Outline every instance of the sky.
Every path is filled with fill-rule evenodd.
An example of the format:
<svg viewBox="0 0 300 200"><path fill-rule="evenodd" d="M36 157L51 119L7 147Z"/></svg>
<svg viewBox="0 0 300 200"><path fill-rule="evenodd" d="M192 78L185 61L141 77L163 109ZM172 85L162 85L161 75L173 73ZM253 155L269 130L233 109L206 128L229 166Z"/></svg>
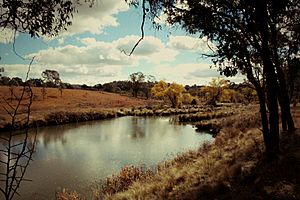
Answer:
<svg viewBox="0 0 300 200"><path fill-rule="evenodd" d="M49 69L58 71L62 81L74 84L85 84L90 85L101 84L117 80L128 80L131 73L138 72L155 76L157 80L164 80L168 82L176 82L181 84L198 85L203 85L208 84L211 79L220 76L216 68L212 67L212 63L210 59L204 58L203 53L209 53L208 42L206 38L200 38L196 35L189 35L179 28L171 27L163 21L163 15L159 22L163 26L162 30L155 30L150 21L146 21L145 28L145 37L131 56L128 56L121 51L129 53L141 36L140 26L142 19L141 9L130 7L122 0L102 0L97 2L92 8L85 4L77 8L79 12L74 14L73 23L67 30L60 33L58 37L52 38L47 37L39 38L32 38L28 35L24 34L17 34L15 38L15 48L13 48L13 33L7 29L0 29L0 68L4 67L5 71L4 76L14 77L16 76L24 78L30 62L33 57L35 57L30 73L30 78L41 78L41 74L44 70ZM240 76L229 79L235 82L241 82L244 77Z"/></svg>

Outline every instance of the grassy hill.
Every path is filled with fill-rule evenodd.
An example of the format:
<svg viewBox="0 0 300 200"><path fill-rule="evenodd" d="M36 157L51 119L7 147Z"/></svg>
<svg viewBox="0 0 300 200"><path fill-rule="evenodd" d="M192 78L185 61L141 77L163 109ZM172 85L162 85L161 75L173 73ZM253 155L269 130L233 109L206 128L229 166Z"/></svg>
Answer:
<svg viewBox="0 0 300 200"><path fill-rule="evenodd" d="M56 88L46 88L46 94L44 99L42 93L42 88L36 87L32 88L34 94L31 109L31 113L30 117L31 121L36 120L44 120L48 116L54 113L63 113L67 112L78 113L85 113L92 112L94 113L123 108L127 108L139 106L143 106L147 105L147 101L111 93L94 91L71 89L64 89L61 96L60 91ZM11 97L11 93L8 86L0 86L0 128L1 128L10 121L10 117L3 107L4 105L9 111L10 109L8 103L15 107L17 101L17 97L19 97L23 89L22 87L15 87L14 92L15 96ZM21 105L20 112L26 112L26 107ZM24 103L29 100L27 96L24 100Z"/></svg>

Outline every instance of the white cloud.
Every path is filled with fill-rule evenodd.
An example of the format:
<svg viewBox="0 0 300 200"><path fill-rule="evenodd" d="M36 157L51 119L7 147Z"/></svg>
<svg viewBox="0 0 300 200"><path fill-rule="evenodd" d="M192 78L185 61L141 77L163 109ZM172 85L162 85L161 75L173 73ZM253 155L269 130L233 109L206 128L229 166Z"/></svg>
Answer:
<svg viewBox="0 0 300 200"><path fill-rule="evenodd" d="M14 30L7 28L0 28L0 44L3 43L3 44L7 44L13 42L14 38ZM18 33L16 33L16 38L18 35Z"/></svg>
<svg viewBox="0 0 300 200"><path fill-rule="evenodd" d="M89 4L84 2L84 0L80 0L82 5L78 7L78 13L74 13L74 16L72 20L72 25L68 27L68 31L64 31L59 35L64 36L68 36L81 33L88 32L94 34L99 34L103 33L103 29L110 26L115 27L119 25L117 18L115 16L117 13L128 10L129 8L125 1L115 0L96 0L94 5L90 8Z"/></svg>
<svg viewBox="0 0 300 200"><path fill-rule="evenodd" d="M137 56L137 57L145 59L153 63L158 64L165 61L174 61L179 52L176 50L169 48L159 39L155 37L151 36L146 36L139 44L135 50L133 54L133 56ZM137 36L131 35L132 36L127 36L118 40L117 39L114 43L117 49L124 50L127 54L131 51L133 47L140 38L141 37Z"/></svg>
<svg viewBox="0 0 300 200"><path fill-rule="evenodd" d="M44 70L49 69L55 70L60 73L60 77L63 82L93 85L99 83L103 83L112 81L117 80L122 80L127 79L127 76L122 75L122 66L114 66L108 65L99 67L95 66L79 65L68 66L60 65L47 65L33 64L30 71L29 78L42 78L41 74ZM0 66L5 68L4 76L13 77L20 77L24 80L26 73L28 69L28 65L24 64L8 64L4 65L0 65Z"/></svg>
<svg viewBox="0 0 300 200"><path fill-rule="evenodd" d="M97 41L95 38L86 38L78 39L83 45L79 46L71 45L60 46L55 48L51 47L26 56L29 58L36 56L34 70L32 73L40 77L41 72L46 69L50 69L57 70L62 76L63 81L74 83L84 83L89 84L102 83L105 81L119 80L128 78L128 74L123 74L122 71L124 67L143 67L146 61L149 65L156 65L174 61L179 52L171 48L170 48L159 39L152 36L147 36L137 47L134 53L130 56L125 55L121 50L123 50L129 53L140 37L132 35L110 42ZM17 66L11 66L12 69Z"/></svg>
<svg viewBox="0 0 300 200"><path fill-rule="evenodd" d="M65 39L63 38L59 38L58 40L58 44L61 45L63 45L65 41Z"/></svg>
<svg viewBox="0 0 300 200"><path fill-rule="evenodd" d="M125 66L126 65L136 66L140 60L145 60L151 63L159 64L163 62L176 60L175 59L178 54L178 51L167 47L161 40L152 36L145 37L145 38L137 47L132 55L130 56L125 55L121 50L129 53L139 38L138 36L132 36L134 35L124 37L109 43L109 42L98 41L94 38L84 38L80 40L84 46L67 45L55 48L51 47L33 54L27 55L27 57L36 56L36 61L42 64L55 65L64 65L68 66L75 65L88 65L92 66L117 65Z"/></svg>
<svg viewBox="0 0 300 200"><path fill-rule="evenodd" d="M94 85L98 83L104 83L113 81L118 80L128 80L128 74L124 74L122 70L124 66L114 65L104 65L100 66L94 65L79 65L81 64L67 66L67 65L56 64L54 65L34 64L31 68L30 74L30 78L41 78L41 74L44 70L49 69L56 70L60 73L60 77L63 82L67 82L72 83ZM212 79L220 76L215 68L210 68L210 65L201 63L198 64L192 63L188 64L168 65L158 65L147 73L155 76L157 80L165 80L168 82L176 82L182 84L187 84L191 85L195 84L200 85L205 85L209 83ZM5 65L0 65L0 68L3 67L5 68L4 76L14 77L16 76L24 78L27 70L28 70L28 65L18 64L12 65L9 64ZM245 77L241 75L236 76L231 78L226 78L237 83L242 82Z"/></svg>
<svg viewBox="0 0 300 200"><path fill-rule="evenodd" d="M36 56L36 61L42 64L55 65L61 64L66 66L77 65L94 65L98 66L107 65L128 65L133 63L132 57L129 57L122 53L117 49L113 48L112 44L103 42L98 42L100 43L96 43L86 46L80 47L72 45L69 45L61 47L54 48L52 47L48 49L39 51L40 52L33 54L27 56L29 57Z"/></svg>
<svg viewBox="0 0 300 200"><path fill-rule="evenodd" d="M168 45L173 48L179 50L188 50L196 52L208 53L211 49L209 48L215 48L215 47L212 43L208 41L206 37L202 38L197 38L189 36L170 36L169 43Z"/></svg>
<svg viewBox="0 0 300 200"><path fill-rule="evenodd" d="M212 78L219 77L220 75L216 68L210 68L211 64L199 63L198 64L192 63L188 63L186 64L180 64L172 66L168 65L160 65L155 67L153 71L153 75L156 76L157 80L165 80L168 82L174 82L174 81L181 84L188 84L190 85L195 84L200 85L204 85L208 84L211 80ZM231 81L240 82L242 81L244 77L240 75L238 76L233 78L229 78L225 77L226 79L230 79Z"/></svg>
<svg viewBox="0 0 300 200"><path fill-rule="evenodd" d="M181 84L206 84L206 81L210 79L212 77L218 76L218 74L216 70L210 69L210 65L208 64L203 64L187 63L189 64L168 65L160 65L155 67L153 71L153 75L157 77L158 80L165 80L168 82L173 82L173 81L177 82ZM196 71L198 75L203 73L202 77L198 77L194 74Z"/></svg>
<svg viewBox="0 0 300 200"><path fill-rule="evenodd" d="M162 12L161 12L159 16L155 18L154 17L154 22L158 24L163 25L169 27L171 26L170 22L169 24L167 20L168 19L168 15L166 13Z"/></svg>

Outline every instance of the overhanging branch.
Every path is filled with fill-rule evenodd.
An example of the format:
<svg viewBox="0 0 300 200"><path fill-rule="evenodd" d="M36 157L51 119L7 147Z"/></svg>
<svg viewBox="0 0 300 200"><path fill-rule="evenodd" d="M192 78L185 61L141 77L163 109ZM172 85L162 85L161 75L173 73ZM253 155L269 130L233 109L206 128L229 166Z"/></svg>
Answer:
<svg viewBox="0 0 300 200"><path fill-rule="evenodd" d="M125 55L130 56L131 56L139 44L144 38L144 27L145 23L146 15L145 0L143 0L142 3L142 8L143 12L142 21L140 28L141 32L141 36L140 38L133 47L129 54L127 53L126 52L124 49L120 51L123 52Z"/></svg>

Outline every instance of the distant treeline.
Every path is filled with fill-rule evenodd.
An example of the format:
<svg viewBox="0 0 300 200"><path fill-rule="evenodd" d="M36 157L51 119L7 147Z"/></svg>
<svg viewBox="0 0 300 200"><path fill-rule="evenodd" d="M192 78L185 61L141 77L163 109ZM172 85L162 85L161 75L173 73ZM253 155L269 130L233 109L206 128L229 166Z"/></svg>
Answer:
<svg viewBox="0 0 300 200"><path fill-rule="evenodd" d="M223 79L224 83L222 84L222 80L217 81L217 83L212 81L208 86L194 85L184 85L184 93L189 93L191 96L191 102L194 98L198 102L207 102L210 104L215 104L215 102L224 102L245 103L249 103L257 100L256 93L253 87L249 82L245 82L237 84L233 82L227 81ZM91 86L84 84L73 84L61 82L58 84L54 83L56 82L44 80L39 78L31 79L25 82L33 87L55 88L72 89L78 89L98 91L108 92L113 93L117 93L123 95L137 97L147 99L152 98L156 98L151 90L158 82L154 80L154 81L145 80L137 81L132 80L132 79L120 81L115 81L102 84L98 84ZM17 77L9 78L11 77L2 76L0 79L0 85L13 86L22 86L25 84L21 78ZM294 97L294 104L299 98L300 94L300 90L295 86Z"/></svg>

